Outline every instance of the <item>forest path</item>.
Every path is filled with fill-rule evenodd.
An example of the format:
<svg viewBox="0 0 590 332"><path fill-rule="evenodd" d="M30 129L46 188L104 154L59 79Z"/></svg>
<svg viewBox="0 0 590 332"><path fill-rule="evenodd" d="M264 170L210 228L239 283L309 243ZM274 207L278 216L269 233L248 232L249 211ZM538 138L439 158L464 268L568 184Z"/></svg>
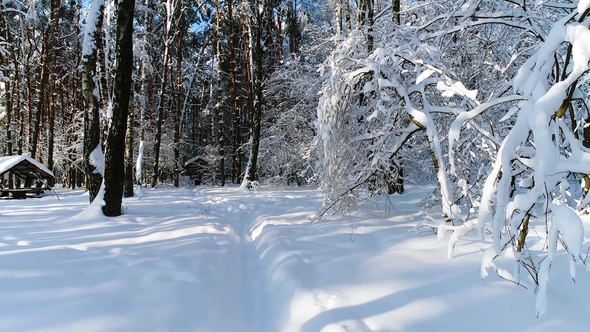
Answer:
<svg viewBox="0 0 590 332"><path fill-rule="evenodd" d="M208 187L191 189L179 188L144 189L145 196L123 199L123 216L108 219L88 206L88 196L81 191L59 190L60 199L50 195L34 200L7 200L0 203L0 330L8 331L186 331L276 332L289 317L292 289L289 282L274 275L282 271L278 265L282 240L262 242L261 232L273 218L272 224L290 222L285 219L274 220L287 211L306 211L295 215L298 223L307 223L306 216L317 209L319 191L310 193L309 189L282 189L253 193L231 188Z"/></svg>
<svg viewBox="0 0 590 332"><path fill-rule="evenodd" d="M80 214L88 205L87 195L80 191L61 191L59 200L53 195L34 200L0 201L0 320L0 330L5 331L201 331L254 331L252 294L256 293L250 285L253 263L247 239L248 220L254 219L249 214L256 206L243 197L244 193L213 188L208 191L169 188L145 191L145 196L124 199L122 217L107 218L89 209ZM230 202L234 199L245 200L246 204Z"/></svg>
<svg viewBox="0 0 590 332"><path fill-rule="evenodd" d="M88 208L88 196L81 191L59 190L60 201L54 195L35 199L0 201L0 331L36 332L41 331L80 332L273 332L474 331L587 331L590 321L587 294L581 290L590 289L590 275L579 271L575 285L570 280L567 255L559 252L552 266L548 313L538 320L534 313L534 286L527 289L513 285L492 274L483 282L480 277L481 248L487 246L474 237L465 237L457 248L453 261L446 258L446 241L439 242L429 228L416 234L412 217L420 208L420 202L433 188L412 188L402 195L394 195L381 204L362 207L353 215L327 217L311 224L307 217L321 207L321 191L313 188L262 188L256 192L243 192L234 187L167 188L145 189L146 196L123 199L123 216L108 219ZM497 261L505 270L513 266L508 258ZM590 220L585 218L586 229L590 229Z"/></svg>

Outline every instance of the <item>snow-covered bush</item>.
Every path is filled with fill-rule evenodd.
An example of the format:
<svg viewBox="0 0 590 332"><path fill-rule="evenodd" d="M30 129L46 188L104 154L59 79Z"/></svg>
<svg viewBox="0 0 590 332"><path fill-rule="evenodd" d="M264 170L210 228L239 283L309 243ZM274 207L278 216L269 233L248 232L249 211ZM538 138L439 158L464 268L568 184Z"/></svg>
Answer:
<svg viewBox="0 0 590 332"><path fill-rule="evenodd" d="M590 201L585 195L586 185L590 183L590 131L587 127L588 63L590 59L590 20L586 19L590 2L580 1L577 8L566 2L459 1L441 3L432 2L407 5L405 25L397 26L382 18L374 23L374 50L367 51L365 34L354 32L342 41L323 67L325 80L318 109L318 127L317 147L326 202L324 210L351 211L361 202L377 194L387 194L388 180L382 173L408 164L408 160L430 161L435 170L440 191L439 199L442 206L442 218L438 221L428 217L441 239L450 230L449 257L453 256L454 247L462 236L477 229L482 240L491 235L493 246L486 250L482 262L482 278L490 267L496 268L500 276L521 284L520 270L524 268L538 288L537 312L543 313L550 264L560 237L574 261L586 261L580 257L581 222L569 205L584 208ZM514 252L515 262L514 274L495 267L495 259L508 250ZM530 228L546 235L534 238L527 236ZM562 219L565 215L572 222L566 226ZM549 240L549 255L544 245Z"/></svg>
<svg viewBox="0 0 590 332"><path fill-rule="evenodd" d="M269 79L266 85L265 94L270 101L268 107L263 116L263 132L260 147L259 168L265 182L276 182L282 184L294 182L300 185L306 182L313 174L311 161L313 160L311 148L315 132L313 124L315 106L318 100L317 91L319 87L319 80L315 66L303 61L298 57L294 55L290 59L286 59L284 64Z"/></svg>
<svg viewBox="0 0 590 332"><path fill-rule="evenodd" d="M568 208L558 204L567 204L571 195L570 184L575 175L590 174L590 155L580 138L580 128L576 125L587 116L587 110L572 102L579 89L579 84L584 81L590 58L590 35L587 4L580 2L581 7L564 16L554 24L544 41L520 68L513 82L513 91L524 98L519 107L513 127L503 141L493 168L485 183L478 220L479 233L482 238L489 226L493 239L493 257L500 255L509 248L515 252L515 272L511 277L515 283L520 283L520 268L524 267L538 285L537 312L541 315L545 310L545 300L550 262L554 256L558 229L573 258L580 260L578 249L572 250L572 243L576 242L575 247L582 244L567 238L577 238L582 236L581 224L576 214ZM546 225L545 233L549 233L549 255L542 250L532 250L535 241L525 235L535 227L535 223L544 224L547 217L542 216L550 211L554 214L553 223ZM492 260L484 261L485 267L492 265ZM568 225L567 230L563 223L572 223L575 227ZM555 198L558 206L550 205ZM560 220L568 215L568 221ZM572 199L583 199L579 196Z"/></svg>
<svg viewBox="0 0 590 332"><path fill-rule="evenodd" d="M440 190L437 200L442 207L443 220L459 223L469 220L472 210L478 204L486 166L494 160L502 138L507 132L511 121L501 122L500 118L522 97L516 96L494 97L505 94L508 85L497 77L514 71L513 64L521 58L508 59L497 54L496 46L505 45L519 52L528 38L506 42L505 20L498 15L493 1L476 2L419 3L407 4L405 25L394 25L386 15L377 20L373 28L374 50L367 52L366 34L356 30L343 40L323 66L325 80L318 109L318 132L317 147L322 173L322 183L326 193L326 209L337 211L350 211L355 209L358 203L377 195L403 191L402 182L417 181L418 170L429 169L435 174ZM478 18L478 14L492 18L484 20Z"/></svg>
<svg viewBox="0 0 590 332"><path fill-rule="evenodd" d="M416 36L416 29L401 29L385 19L377 22L375 30L389 32L376 35L373 51L367 52L364 35L357 30L348 37L323 65L325 80L318 108L318 127L317 147L322 173L322 183L326 193L326 208L344 212L354 210L358 203L376 195L389 194L403 191L404 169L404 165L423 164L427 159L433 167L439 184L443 217L447 220L463 220L455 199L455 189L449 178L447 152L448 147L443 145L444 134L453 118L465 108L476 105L477 90L470 90L447 74L443 63L438 62L440 50L424 46Z"/></svg>

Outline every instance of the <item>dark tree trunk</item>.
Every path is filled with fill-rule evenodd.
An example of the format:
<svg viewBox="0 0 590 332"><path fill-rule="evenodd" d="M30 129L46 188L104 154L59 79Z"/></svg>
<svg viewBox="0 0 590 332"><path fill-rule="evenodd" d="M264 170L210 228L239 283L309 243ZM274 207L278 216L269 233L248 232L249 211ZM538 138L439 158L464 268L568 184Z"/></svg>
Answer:
<svg viewBox="0 0 590 332"><path fill-rule="evenodd" d="M83 142L84 166L84 171L86 179L86 188L89 192L90 203L94 200L98 193L102 182L102 176L96 171L96 167L90 163L90 155L100 144L99 102L98 97L95 92L97 88L96 84L97 50L101 45L99 33L94 33L94 39L95 47L91 54L87 54L83 56L82 77L82 84L84 99L84 138ZM102 26L104 6L101 6L96 24L97 32Z"/></svg>
<svg viewBox="0 0 590 332"><path fill-rule="evenodd" d="M287 19L287 31L289 38L289 50L291 54L299 52L299 46L301 37L301 33L298 20L296 6L296 4L293 0L288 7L286 21Z"/></svg>
<svg viewBox="0 0 590 332"><path fill-rule="evenodd" d="M165 98L165 86L168 78L163 78L161 89L159 96L156 118L156 132L154 136L154 162L152 170L151 179L151 187L153 188L156 186L159 179L158 175L159 171L159 163L161 146L162 130L162 123L164 115L164 103L163 99ZM167 54L165 54L164 57L165 68L167 68ZM164 69L163 77L167 77L167 71L168 70Z"/></svg>
<svg viewBox="0 0 590 332"><path fill-rule="evenodd" d="M55 80L50 83L50 89L48 111L47 144L47 166L50 170L54 171L54 156L55 134L55 111L57 103L55 98L57 93L56 90L57 89Z"/></svg>
<svg viewBox="0 0 590 332"><path fill-rule="evenodd" d="M30 149L30 146L32 138L33 125L34 101L35 97L34 96L33 85L32 81L34 76L31 61L31 52L27 53L23 49L20 61L22 61L24 69L22 74L23 85L26 86L25 91L22 96L25 101L26 99L26 108L23 107L19 129L19 137L18 154L21 155L26 149ZM31 38L29 31L25 31L20 37L23 38ZM45 52L42 45L41 55L43 56ZM25 145L25 142L28 142L29 146ZM20 177L16 179L20 182ZM28 136L24 136L26 132ZM41 62L43 63L43 58Z"/></svg>
<svg viewBox="0 0 590 332"><path fill-rule="evenodd" d="M134 195L133 165L134 123L134 111L135 107L134 98L134 94L132 90L130 94L129 108L127 120L127 126L125 148L125 170L124 193L124 197L133 197Z"/></svg>
<svg viewBox="0 0 590 332"><path fill-rule="evenodd" d="M235 39L233 21L233 0L228 0L229 32L230 33L229 37L230 57L229 62L231 74L233 110L233 126L234 130L233 135L233 142L232 146L234 158L234 166L232 174L232 180L235 184L235 179L241 175L242 152L239 148L241 144L241 114L238 102L238 83L236 70Z"/></svg>
<svg viewBox="0 0 590 332"><path fill-rule="evenodd" d="M152 173L151 186L152 188L157 185L159 173L159 163L161 146L162 130L162 122L163 122L166 93L166 90L168 82L168 78L170 51L170 44L171 46L173 36L171 30L167 30L164 37L165 39L163 61L162 65L163 67L162 79L160 89L157 111L155 140L154 145L154 161ZM165 24L165 27L168 27L168 19L169 15L167 12Z"/></svg>
<svg viewBox="0 0 590 332"><path fill-rule="evenodd" d="M404 191L404 175L402 165L400 160L398 168L399 166L397 181L396 192L400 194L402 194Z"/></svg>
<svg viewBox="0 0 590 332"><path fill-rule="evenodd" d="M254 58L256 70L255 88L256 100L254 112L252 119L251 142L250 165L247 176L248 184L258 180L258 171L257 166L261 132L261 121L263 97L262 89L263 71L263 57L264 55L262 45L261 37L263 26L263 21L262 14L259 10L256 15L256 30L254 50Z"/></svg>
<svg viewBox="0 0 590 332"><path fill-rule="evenodd" d="M53 171L54 167L54 140L55 118L55 111L57 103L56 99L57 95L58 68L57 61L57 53L58 49L57 44L59 29L59 24L61 12L61 0L51 0L51 19L53 24L50 43L52 46L50 66L51 64L51 73L49 91L48 118L48 147L47 165L49 169Z"/></svg>
<svg viewBox="0 0 590 332"><path fill-rule="evenodd" d="M5 97L6 121L5 127L6 133L6 145L4 154L8 156L12 155L13 151L12 140L12 132L11 128L12 124L12 115L13 101L12 103L13 85L10 81L5 83L5 91L4 89ZM7 28L6 23L3 16L0 19L0 34L5 40L8 45L12 44L12 40L11 35ZM2 64L5 68L9 68L9 59L0 54L0 59ZM15 71L15 77L14 81L18 81L18 71ZM0 10L4 11L4 5L0 3ZM4 74L5 77L9 77L8 69ZM9 182L11 182L12 177L9 177Z"/></svg>
<svg viewBox="0 0 590 332"><path fill-rule="evenodd" d="M241 20L242 26L243 42L243 46L245 63L245 67L247 83L247 102L248 110L251 117L254 112L254 104L252 76L251 64L250 53L250 41L247 23L246 22L246 18L244 13L242 13Z"/></svg>
<svg viewBox="0 0 590 332"><path fill-rule="evenodd" d="M82 85L82 73L80 73L71 77L71 84L74 88L70 91L64 91L64 98L70 98L73 102L73 108L85 111L84 91L81 89ZM68 161L66 169L68 178L68 186L72 189L76 189L76 184L77 172L84 174L85 170L80 171L78 167L73 164L73 162L77 157L77 151L73 148L69 148ZM67 114L63 112L64 116L62 119L62 123L66 123L69 125L73 125L75 116L74 112L68 112ZM79 133L73 133L67 136L66 141L69 146L73 147L75 142L78 138ZM77 67L82 69L82 56L80 51L76 59ZM81 167L85 167L85 161L83 158ZM62 129L66 126L62 125Z"/></svg>
<svg viewBox="0 0 590 332"><path fill-rule="evenodd" d="M343 5L342 1L344 0L340 0L336 3L335 14L335 18L336 22L337 32L338 35L342 35L343 31L343 21L342 17L343 11Z"/></svg>
<svg viewBox="0 0 590 332"><path fill-rule="evenodd" d="M132 81L133 59L133 45L132 40L133 30L134 0L120 0L117 9L116 58L116 73L114 83L114 91L112 107L112 118L105 155L105 172L104 177L105 191L103 211L106 216L117 216L121 215L122 196L123 192L125 139L129 104Z"/></svg>
<svg viewBox="0 0 590 332"><path fill-rule="evenodd" d="M359 18L359 28L364 30L366 27L367 43L367 51L372 53L374 41L373 33L374 15L374 0L360 0L360 6L358 14Z"/></svg>
<svg viewBox="0 0 590 332"><path fill-rule="evenodd" d="M99 100L100 106L104 108L108 102L111 96L109 91L107 82L106 63L106 57L103 43L105 39L103 29L99 29L96 31L97 51L97 75L99 96Z"/></svg>
<svg viewBox="0 0 590 332"><path fill-rule="evenodd" d="M346 26L346 34L349 35L352 29L352 22L351 15L350 0L345 0L344 11Z"/></svg>
<svg viewBox="0 0 590 332"><path fill-rule="evenodd" d="M136 184L142 186L146 183L147 175L148 174L144 169L144 160L146 133L146 127L148 122L147 118L148 110L151 110L154 92L154 77L152 72L150 63L151 55L142 60L141 73L141 84L139 87L140 95L146 96L142 100L140 107L140 125L138 157L136 164ZM152 35L153 31L153 11L144 9L145 11L143 15L143 29L148 32L143 41L147 43L148 41L148 36ZM151 0L146 0L146 8L152 8Z"/></svg>
<svg viewBox="0 0 590 332"><path fill-rule="evenodd" d="M265 54L269 56L267 56L268 62L266 67L268 72L274 71L275 67L275 61L276 55L274 41L273 37L274 13L274 7L269 0L265 5L267 6L267 11L266 15L267 15L266 25L267 33L264 40L264 44Z"/></svg>
<svg viewBox="0 0 590 332"><path fill-rule="evenodd" d="M37 155L39 134L41 118L41 115L45 107L46 91L49 73L48 68L49 47L48 43L49 37L49 28L46 29L43 35L43 44L41 50L42 55L41 60L41 70L40 77L38 103L36 108L31 108L29 114L31 126L29 127L30 151L31 158L36 159Z"/></svg>
<svg viewBox="0 0 590 332"><path fill-rule="evenodd" d="M366 0L367 2L366 7L367 5L367 21L368 25L367 30L367 40L368 52L372 52L374 47L373 24L374 26L374 0Z"/></svg>
<svg viewBox="0 0 590 332"><path fill-rule="evenodd" d="M179 35L177 48L176 65L176 76L177 80L176 85L175 103L174 130L174 160L175 164L174 175L174 186L179 187L179 177L182 167L182 162L180 158L180 139L181 135L180 130L180 126L183 106L182 103L182 73L183 53L184 45L185 27L182 16L179 20L182 24L179 28ZM184 8L181 8L180 14L184 13Z"/></svg>
<svg viewBox="0 0 590 332"><path fill-rule="evenodd" d="M5 85L5 97L6 119L6 123L5 127L7 144L6 145L5 155L9 156L12 155L12 133L11 129L12 121L12 110L11 85L8 81Z"/></svg>
<svg viewBox="0 0 590 332"><path fill-rule="evenodd" d="M392 19L393 23L398 24L398 26L401 22L400 17L400 0L392 0Z"/></svg>
<svg viewBox="0 0 590 332"><path fill-rule="evenodd" d="M220 168L221 186L225 186L225 148L224 117L224 109L222 105L221 94L221 86L222 82L221 71L222 62L221 55L221 38L220 34L221 26L221 14L219 10L219 1L215 1L216 19L215 35L216 45L217 75L217 85L215 91L215 109L219 119L218 123L213 123L213 126L218 126L218 132L219 136L218 141L213 144L219 144Z"/></svg>
<svg viewBox="0 0 590 332"><path fill-rule="evenodd" d="M146 117L147 109L149 106L153 96L153 82L152 75L146 73L147 69L147 65L145 62L142 66L142 73L141 92L145 94L145 97L141 106L139 123L140 121L139 146L136 175L136 184L140 186L144 186L144 169L143 171L144 158L146 123Z"/></svg>
<svg viewBox="0 0 590 332"><path fill-rule="evenodd" d="M283 46L284 40L282 26L282 16L283 10L282 5L279 4L279 7L277 11L277 19L278 25L277 23L278 31L278 49L279 63L283 64L284 57Z"/></svg>

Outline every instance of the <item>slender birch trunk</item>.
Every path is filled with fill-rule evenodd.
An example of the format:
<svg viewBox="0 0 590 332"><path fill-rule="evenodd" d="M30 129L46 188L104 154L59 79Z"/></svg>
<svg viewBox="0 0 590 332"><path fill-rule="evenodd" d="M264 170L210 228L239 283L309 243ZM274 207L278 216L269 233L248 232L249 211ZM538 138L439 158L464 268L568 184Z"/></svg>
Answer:
<svg viewBox="0 0 590 332"><path fill-rule="evenodd" d="M84 139L83 141L84 169L86 180L86 189L88 190L90 202L94 200L98 193L102 182L102 176L96 171L96 167L91 162L91 154L100 144L100 131L99 112L100 108L97 81L97 56L98 48L102 45L98 31L102 26L103 20L104 0L95 0L89 5L99 9L95 12L96 18L87 18L90 24L95 23L94 32L87 27L89 34L83 37L88 38L93 42L93 47L91 42L85 44L91 47L88 49L83 49L82 62L82 86L84 106Z"/></svg>

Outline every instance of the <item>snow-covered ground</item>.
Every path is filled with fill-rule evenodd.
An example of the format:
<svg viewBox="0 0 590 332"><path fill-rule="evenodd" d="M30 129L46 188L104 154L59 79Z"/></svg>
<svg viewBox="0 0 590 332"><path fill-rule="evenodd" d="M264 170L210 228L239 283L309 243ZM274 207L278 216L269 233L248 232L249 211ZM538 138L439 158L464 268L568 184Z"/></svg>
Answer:
<svg viewBox="0 0 590 332"><path fill-rule="evenodd" d="M453 260L447 259L446 242L438 243L433 232L414 233L412 216L420 210L418 203L429 191L423 188L410 188L405 195L392 196L390 202L380 207L366 208L351 216L334 216L312 223L307 220L321 205L320 190L305 188L262 188L256 193L241 192L236 188L197 188L144 190L147 196L124 199L124 216L112 218L78 214L87 206L87 196L81 191L58 191L60 200L50 195L39 199L0 200L0 331L156 331L269 332L292 331L312 332L369 331L586 331L590 328L590 275L580 269L575 285L570 278L567 257L561 248L554 260L548 292L548 312L536 319L534 287L526 289L503 280L492 273L485 281L480 278L481 248L489 247L470 236L460 241Z"/></svg>

